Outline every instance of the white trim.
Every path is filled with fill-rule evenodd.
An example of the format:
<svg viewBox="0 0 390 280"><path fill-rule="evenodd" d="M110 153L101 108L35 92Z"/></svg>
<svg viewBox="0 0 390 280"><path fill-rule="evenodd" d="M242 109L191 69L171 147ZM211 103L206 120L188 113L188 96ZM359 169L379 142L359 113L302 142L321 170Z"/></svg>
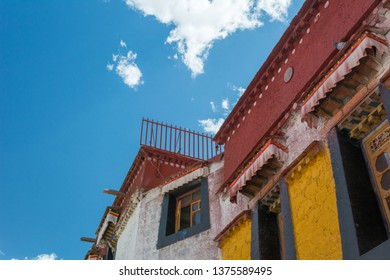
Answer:
<svg viewBox="0 0 390 280"><path fill-rule="evenodd" d="M381 54L388 52L388 46L370 37L365 37L359 45L352 52L337 68L322 84L310 98L303 105L301 109L301 119L306 120L308 116L307 115L314 110L316 106L320 103L320 100L326 97L327 93L336 87L337 83L344 79L347 74L351 72L353 68L360 64L359 60L367 55L366 50L375 46Z"/></svg>

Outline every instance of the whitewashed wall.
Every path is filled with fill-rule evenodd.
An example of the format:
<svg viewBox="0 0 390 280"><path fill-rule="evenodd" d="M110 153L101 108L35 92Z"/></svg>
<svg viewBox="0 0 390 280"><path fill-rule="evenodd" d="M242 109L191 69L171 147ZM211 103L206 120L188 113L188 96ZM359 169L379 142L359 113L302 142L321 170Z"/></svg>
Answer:
<svg viewBox="0 0 390 280"><path fill-rule="evenodd" d="M237 204L231 203L228 194L216 193L223 182L223 161L210 164L209 169L208 183L209 191L210 220L211 228L198 234L157 250L156 246L157 242L164 193L162 188L157 187L145 193L145 197L141 200L122 234L119 239L117 245L116 259L220 259L220 254L217 242L214 241L215 236L236 216L242 211L247 209L247 205L248 199L238 193Z"/></svg>
<svg viewBox="0 0 390 280"><path fill-rule="evenodd" d="M115 254L115 259L121 260L134 259L138 259L137 252L138 229L139 223L139 219L141 211L141 206L138 204L126 226L117 244L117 250Z"/></svg>

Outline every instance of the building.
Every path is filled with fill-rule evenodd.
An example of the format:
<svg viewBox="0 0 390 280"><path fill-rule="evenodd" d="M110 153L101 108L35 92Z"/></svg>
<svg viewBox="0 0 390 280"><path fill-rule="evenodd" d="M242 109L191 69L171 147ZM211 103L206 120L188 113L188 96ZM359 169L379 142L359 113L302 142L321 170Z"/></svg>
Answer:
<svg viewBox="0 0 390 280"><path fill-rule="evenodd" d="M141 147L120 189L112 206L108 207L96 232L97 237L91 251L87 254L86 258L95 258L98 254L100 259L122 259L189 259L193 258L204 259L219 259L219 253L218 242L214 241L215 237L222 231L224 226L232 222L245 208L249 200L244 195L239 196L237 204L231 204L229 193L214 195L219 191L223 178L223 146L217 145L210 136L148 120L143 120L140 141ZM246 234L246 252L242 254L249 259L250 245L250 235Z"/></svg>
<svg viewBox="0 0 390 280"><path fill-rule="evenodd" d="M97 238L86 258L97 255L101 258L136 259L390 259L390 129L389 125L390 103L390 58L389 54L390 26L390 1L384 0L307 0L254 78L214 138L150 121L144 119L141 135L141 148L112 206L108 208L97 231ZM175 147L167 140L174 133Z"/></svg>

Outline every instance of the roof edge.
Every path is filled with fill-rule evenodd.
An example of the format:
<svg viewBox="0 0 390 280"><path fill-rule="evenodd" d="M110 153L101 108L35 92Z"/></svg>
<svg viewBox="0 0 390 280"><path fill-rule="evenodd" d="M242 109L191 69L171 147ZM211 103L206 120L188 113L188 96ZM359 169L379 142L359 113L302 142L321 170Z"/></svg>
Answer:
<svg viewBox="0 0 390 280"><path fill-rule="evenodd" d="M308 0L310 1L305 1L298 13L293 19L290 24L277 43L250 83L241 97L216 134L213 139L215 141L219 144L222 144L226 141L223 141L222 137L224 133L228 128L231 121L240 110L243 105L248 98L253 92L253 90L258 83L264 75L268 69L274 62L280 52L290 39L294 40L300 37L296 35L296 30L299 25L301 20L311 9L320 4L323 0ZM300 31L303 32L303 29Z"/></svg>

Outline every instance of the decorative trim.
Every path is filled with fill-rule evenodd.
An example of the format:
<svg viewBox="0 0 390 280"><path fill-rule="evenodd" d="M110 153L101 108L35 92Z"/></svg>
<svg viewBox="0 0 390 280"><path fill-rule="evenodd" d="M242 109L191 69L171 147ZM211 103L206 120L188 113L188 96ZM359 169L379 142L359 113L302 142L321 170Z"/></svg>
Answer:
<svg viewBox="0 0 390 280"><path fill-rule="evenodd" d="M206 166L206 164L205 162L201 162L193 165L167 178L162 182L160 186L163 187L185 176L197 170Z"/></svg>
<svg viewBox="0 0 390 280"><path fill-rule="evenodd" d="M379 104L374 110L370 112L368 116L365 118L356 126L350 131L350 137L360 139L366 136L366 134L370 131L385 119L386 119L386 115L385 110L383 106L383 104Z"/></svg>
<svg viewBox="0 0 390 280"><path fill-rule="evenodd" d="M301 171L305 169L316 156L319 153L323 150L322 146L319 142L315 141L301 154L301 156L290 165L291 167L285 177L288 178L295 179L300 177L301 175Z"/></svg>
<svg viewBox="0 0 390 280"><path fill-rule="evenodd" d="M390 127L389 127L378 135L369 143L370 147L371 153L373 153L383 146L385 144L390 140Z"/></svg>
<svg viewBox="0 0 390 280"><path fill-rule="evenodd" d="M385 110L381 101L378 90L374 90L374 92L368 96L361 102L355 106L353 111L348 113L344 119L337 125L340 130L344 130L348 132L351 138L360 139L364 137L370 131L385 119L386 115ZM350 102L353 102L351 98ZM346 110L342 110L345 112Z"/></svg>
<svg viewBox="0 0 390 280"><path fill-rule="evenodd" d="M333 89L339 81L343 80L346 75L351 72L353 67L359 65L359 60L367 55L365 50L369 48L376 47L382 54L388 52L388 43L386 40L369 33L364 33L352 46L332 68L328 72L314 88L310 92L303 102L301 110L301 117L303 121L306 121L308 117L307 115L314 110L316 106L320 103L320 100L326 97L327 93Z"/></svg>
<svg viewBox="0 0 390 280"><path fill-rule="evenodd" d="M135 179L138 175L145 162L146 157L145 156L145 152L142 147L139 150L137 155L125 178L125 179L119 191L128 195L132 195L132 191L131 188L133 183ZM117 196L113 204L116 207L122 207L126 200L124 196Z"/></svg>
<svg viewBox="0 0 390 280"><path fill-rule="evenodd" d="M88 255L87 260L101 260L102 258L100 255L96 254L90 254L92 255Z"/></svg>
<svg viewBox="0 0 390 280"><path fill-rule="evenodd" d="M245 184L247 180L248 180L259 170L267 163L267 161L273 157L276 157L279 161L283 162L287 159L288 155L288 151L285 147L271 139L266 142L266 143L261 149L248 163L245 167L236 178L230 185L230 194L231 198L235 197L237 193Z"/></svg>
<svg viewBox="0 0 390 280"><path fill-rule="evenodd" d="M127 224L136 208L141 200L143 195L141 189L139 189L134 193L132 194L126 207L126 208L121 215L118 222L117 222L115 230L114 240L115 244L120 237L125 228L126 228Z"/></svg>
<svg viewBox="0 0 390 280"><path fill-rule="evenodd" d="M285 168L278 171L272 178L249 202L249 206L250 208L254 206L257 202L257 201L262 199L272 191L272 190L282 177L288 177L290 173L294 171L295 168L300 162L303 159L307 156L310 156L319 152L322 151L322 144L317 141L313 141L301 154L301 155L286 167Z"/></svg>
<svg viewBox="0 0 390 280"><path fill-rule="evenodd" d="M103 223L98 231L97 236L96 244L99 246L107 229L109 228L109 223L113 224L114 225L116 224L118 220L119 214L115 212L110 208L109 207L106 211L105 218Z"/></svg>
<svg viewBox="0 0 390 280"><path fill-rule="evenodd" d="M330 119L326 122L324 127L320 131L320 137L324 139L326 138L330 130L344 121L344 119L354 112L359 105L369 96L373 94L373 92L377 90L378 82L377 77L374 77L371 82L364 87L357 91L349 102Z"/></svg>
<svg viewBox="0 0 390 280"><path fill-rule="evenodd" d="M390 81L389 82L389 77L384 78L387 80L383 81L382 79L382 83L379 86L380 98L382 102L387 116L387 119L390 123L390 91L388 87L387 85L386 87L386 83L388 84ZM389 72L384 75L388 75L390 74L390 70L389 68Z"/></svg>

